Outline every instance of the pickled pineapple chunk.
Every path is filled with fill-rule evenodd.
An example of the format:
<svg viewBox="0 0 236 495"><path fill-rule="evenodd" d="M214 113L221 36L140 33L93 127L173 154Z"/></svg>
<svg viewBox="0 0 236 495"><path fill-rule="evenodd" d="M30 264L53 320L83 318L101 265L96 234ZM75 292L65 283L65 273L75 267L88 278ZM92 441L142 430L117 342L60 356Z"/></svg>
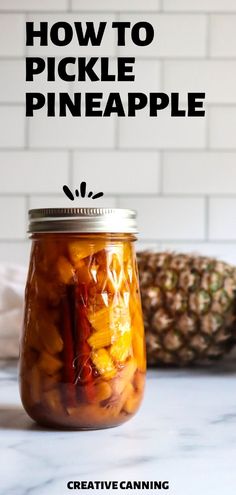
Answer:
<svg viewBox="0 0 236 495"><path fill-rule="evenodd" d="M73 267L66 257L62 256L61 255L58 259L57 264L57 269L60 281L65 284L68 284L73 280L74 276L74 269Z"/></svg>
<svg viewBox="0 0 236 495"><path fill-rule="evenodd" d="M62 378L62 377L60 373L57 373L57 374L49 376L47 375L43 375L42 378L42 387L44 391L48 391L54 388L61 382Z"/></svg>
<svg viewBox="0 0 236 495"><path fill-rule="evenodd" d="M122 305L116 306L106 306L96 312L89 315L89 320L95 331L89 338L88 341L89 345L94 349L99 349L110 346L110 354L116 362L124 362L130 353L131 342L130 319L129 308L122 303Z"/></svg>
<svg viewBox="0 0 236 495"><path fill-rule="evenodd" d="M61 361L57 358L56 358L45 351L41 353L38 364L40 369L49 375L51 375L55 374L61 369L63 365Z"/></svg>
<svg viewBox="0 0 236 495"><path fill-rule="evenodd" d="M134 310L136 307L136 311L133 310L132 323L132 338L133 352L138 364L138 368L141 372L145 372L146 368L146 357L145 348L144 327L143 323L142 314L139 308L139 304L134 306Z"/></svg>
<svg viewBox="0 0 236 495"><path fill-rule="evenodd" d="M57 389L53 389L43 393L43 402L46 407L50 410L55 411L57 415L65 413L64 412L64 409L62 405L60 393Z"/></svg>
<svg viewBox="0 0 236 495"><path fill-rule="evenodd" d="M136 330L136 328L133 328L133 336L132 338L133 352L136 359L137 360L138 368L141 372L145 372L146 368L146 360L145 345L144 340L141 336Z"/></svg>
<svg viewBox="0 0 236 495"><path fill-rule="evenodd" d="M132 392L133 392L133 387L131 383L127 383L124 389L121 394L116 399L116 400L110 402L106 407L107 411L109 411L109 415L113 417L117 417L121 412L122 408L123 410L124 405Z"/></svg>
<svg viewBox="0 0 236 495"><path fill-rule="evenodd" d="M124 411L128 413L129 414L134 414L137 409L140 402L140 396L139 394L134 392L134 390L132 390L132 391L128 397L123 407Z"/></svg>
<svg viewBox="0 0 236 495"><path fill-rule="evenodd" d="M113 343L110 349L110 355L115 362L123 362L127 359L131 352L132 335L131 332L125 332L125 333L119 336L117 340Z"/></svg>
<svg viewBox="0 0 236 495"><path fill-rule="evenodd" d="M34 349L35 350L40 350L41 348L41 342L40 335L37 328L36 329L32 322L30 324L27 330L26 337L27 345L28 343L29 347Z"/></svg>
<svg viewBox="0 0 236 495"><path fill-rule="evenodd" d="M100 310L96 312L92 312L89 316L89 320L93 328L98 332L104 332L104 329L108 329L109 332L110 322L110 307L105 307Z"/></svg>
<svg viewBox="0 0 236 495"><path fill-rule="evenodd" d="M41 384L40 373L38 369L37 365L35 365L29 374L29 378L31 395L31 399L33 404L36 404L40 402L41 396L40 398L41 392Z"/></svg>
<svg viewBox="0 0 236 495"><path fill-rule="evenodd" d="M93 351L91 355L91 358L93 363L97 369L98 371L104 378L109 379L113 378L116 374L116 369L110 356L108 352L104 349L98 349L100 350Z"/></svg>
<svg viewBox="0 0 236 495"><path fill-rule="evenodd" d="M93 255L98 252L104 249L105 245L105 243L104 242L90 243L87 241L74 241L69 243L68 248L70 259L76 269L78 267L81 260L88 257Z"/></svg>
<svg viewBox="0 0 236 495"><path fill-rule="evenodd" d="M110 330L115 339L118 335L125 332L125 331L129 331L130 327L130 314L129 309L123 302L118 305L114 304L114 306L110 305L111 306L106 306L100 310L96 312L91 312L89 316L89 320L93 328L97 331L101 331Z"/></svg>
<svg viewBox="0 0 236 495"><path fill-rule="evenodd" d="M111 387L109 383L104 381L100 381L102 382L97 383L95 387L95 397L94 401L97 402L101 402L109 399L112 393L112 391Z"/></svg>
<svg viewBox="0 0 236 495"><path fill-rule="evenodd" d="M47 323L44 322L40 324L39 328L40 338L45 349L51 354L56 354L62 351L63 347L63 341L55 325L49 322Z"/></svg>
<svg viewBox="0 0 236 495"><path fill-rule="evenodd" d="M137 391L142 393L144 389L145 383L145 374L140 372L137 370L135 374L134 381L134 386Z"/></svg>
<svg viewBox="0 0 236 495"><path fill-rule="evenodd" d="M89 337L88 342L91 348L92 347L94 349L99 349L105 347L110 346L112 338L112 332L109 330L105 329L104 331L102 330L95 332Z"/></svg>
<svg viewBox="0 0 236 495"><path fill-rule="evenodd" d="M76 264L76 275L79 283L83 283L87 285L91 283L92 281L92 276L90 267L82 260Z"/></svg>
<svg viewBox="0 0 236 495"><path fill-rule="evenodd" d="M135 359L136 358L131 357L124 366L123 368L113 383L113 389L115 394L121 394L129 383L132 381L136 370L137 370L137 363Z"/></svg>

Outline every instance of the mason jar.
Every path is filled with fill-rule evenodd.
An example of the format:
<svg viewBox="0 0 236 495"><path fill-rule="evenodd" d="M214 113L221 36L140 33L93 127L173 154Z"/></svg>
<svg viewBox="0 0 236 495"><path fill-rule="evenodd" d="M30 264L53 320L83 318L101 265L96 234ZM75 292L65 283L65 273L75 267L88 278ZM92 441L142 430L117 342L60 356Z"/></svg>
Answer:
<svg viewBox="0 0 236 495"><path fill-rule="evenodd" d="M135 414L141 402L144 389L146 364L144 332L134 242L136 238L136 214L131 210L94 208L30 209L29 216L29 231L32 242L31 256L25 295L24 323L20 347L20 387L22 403L29 416L39 424L51 427L90 429L113 427L126 421Z"/></svg>

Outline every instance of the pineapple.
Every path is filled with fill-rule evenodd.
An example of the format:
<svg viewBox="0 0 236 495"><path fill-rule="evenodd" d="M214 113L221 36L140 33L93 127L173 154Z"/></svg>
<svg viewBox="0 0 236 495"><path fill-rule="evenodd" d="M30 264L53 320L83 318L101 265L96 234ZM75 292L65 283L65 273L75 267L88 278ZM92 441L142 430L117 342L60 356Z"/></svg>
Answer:
<svg viewBox="0 0 236 495"><path fill-rule="evenodd" d="M160 364L171 365L184 365L209 359L218 358L231 349L236 339L236 269L225 263L210 258L184 254L140 252L138 256L140 282L146 337L148 364L152 366Z"/></svg>

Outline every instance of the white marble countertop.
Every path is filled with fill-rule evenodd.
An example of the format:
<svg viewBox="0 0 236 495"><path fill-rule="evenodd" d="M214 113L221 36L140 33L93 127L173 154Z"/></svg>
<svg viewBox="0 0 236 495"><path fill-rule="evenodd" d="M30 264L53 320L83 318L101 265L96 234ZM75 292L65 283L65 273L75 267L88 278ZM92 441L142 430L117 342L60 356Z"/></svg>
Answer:
<svg viewBox="0 0 236 495"><path fill-rule="evenodd" d="M170 495L235 495L236 491L236 366L229 363L213 368L186 370L162 370L149 372L144 403L136 417L124 425L114 429L86 432L49 431L36 426L27 416L21 406L18 392L16 368L2 365L0 375L1 387L0 406L1 450L0 473L0 495L62 495L71 493L106 494L112 491L100 490L67 490L68 480L163 480L169 480L169 490L159 490ZM111 493L141 493L150 494L159 491L125 491L115 490Z"/></svg>

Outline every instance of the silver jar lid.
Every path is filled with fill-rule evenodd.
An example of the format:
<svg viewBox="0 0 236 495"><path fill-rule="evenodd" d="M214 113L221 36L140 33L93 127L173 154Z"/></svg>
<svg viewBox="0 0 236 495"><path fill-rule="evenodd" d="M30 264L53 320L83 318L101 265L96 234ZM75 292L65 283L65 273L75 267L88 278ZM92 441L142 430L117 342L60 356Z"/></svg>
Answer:
<svg viewBox="0 0 236 495"><path fill-rule="evenodd" d="M61 233L65 232L82 233L137 233L136 213L134 210L110 208L48 208L44 209L35 209L29 210L29 227L28 231L30 234L37 233L48 233L53 232Z"/></svg>

